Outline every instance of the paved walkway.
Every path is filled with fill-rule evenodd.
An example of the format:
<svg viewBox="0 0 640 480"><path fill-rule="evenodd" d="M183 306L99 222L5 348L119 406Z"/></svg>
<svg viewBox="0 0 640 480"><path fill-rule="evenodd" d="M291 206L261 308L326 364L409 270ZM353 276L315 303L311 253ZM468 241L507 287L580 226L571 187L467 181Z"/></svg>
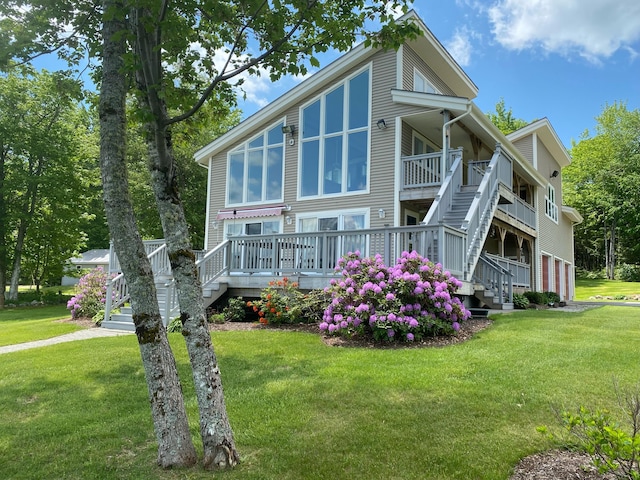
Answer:
<svg viewBox="0 0 640 480"><path fill-rule="evenodd" d="M131 335L133 332L103 328L87 328L59 336L54 337L47 339L0 347L0 354L8 353L23 350L61 343L94 338L118 336L123 335Z"/></svg>

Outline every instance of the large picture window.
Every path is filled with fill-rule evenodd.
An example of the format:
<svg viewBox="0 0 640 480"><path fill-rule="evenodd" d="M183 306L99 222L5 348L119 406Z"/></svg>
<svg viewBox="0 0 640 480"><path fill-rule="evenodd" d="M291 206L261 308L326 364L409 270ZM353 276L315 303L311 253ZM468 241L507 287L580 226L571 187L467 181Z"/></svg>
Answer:
<svg viewBox="0 0 640 480"><path fill-rule="evenodd" d="M228 154L228 164L227 205L235 205L257 203L268 201L281 201L283 197L283 180L284 136L282 132L283 121L277 125L263 132Z"/></svg>
<svg viewBox="0 0 640 480"><path fill-rule="evenodd" d="M310 197L341 194L366 190L368 186L369 107L370 103L369 70L367 69L351 78L301 109L301 155L299 192L301 197Z"/></svg>

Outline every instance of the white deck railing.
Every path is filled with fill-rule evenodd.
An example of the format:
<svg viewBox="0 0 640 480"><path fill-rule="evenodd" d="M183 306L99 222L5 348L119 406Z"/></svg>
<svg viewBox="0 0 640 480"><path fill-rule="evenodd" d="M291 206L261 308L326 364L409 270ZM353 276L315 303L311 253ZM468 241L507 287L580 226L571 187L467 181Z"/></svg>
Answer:
<svg viewBox="0 0 640 480"><path fill-rule="evenodd" d="M513 285L515 287L530 288L531 282L531 268L528 264L496 255L485 253L484 255L503 268L511 273Z"/></svg>

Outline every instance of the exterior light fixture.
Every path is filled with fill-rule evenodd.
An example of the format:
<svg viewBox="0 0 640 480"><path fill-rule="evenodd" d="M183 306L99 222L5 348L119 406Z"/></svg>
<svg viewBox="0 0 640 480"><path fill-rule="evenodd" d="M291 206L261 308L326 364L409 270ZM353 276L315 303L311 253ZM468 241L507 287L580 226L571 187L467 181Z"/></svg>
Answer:
<svg viewBox="0 0 640 480"><path fill-rule="evenodd" d="M376 124L379 130L385 130L387 127L387 125L384 119L379 119Z"/></svg>
<svg viewBox="0 0 640 480"><path fill-rule="evenodd" d="M386 217L386 213L384 209L380 208L378 211L379 218L384 218Z"/></svg>
<svg viewBox="0 0 640 480"><path fill-rule="evenodd" d="M551 174L551 178L555 178L556 177L559 175L559 171L558 170L554 170Z"/></svg>
<svg viewBox="0 0 640 480"><path fill-rule="evenodd" d="M284 134L288 134L292 136L295 134L295 130L296 130L294 125L286 125L282 126L282 133Z"/></svg>
<svg viewBox="0 0 640 480"><path fill-rule="evenodd" d="M286 217L285 215L285 220L287 225L291 225L293 222L293 220L291 216L287 215Z"/></svg>

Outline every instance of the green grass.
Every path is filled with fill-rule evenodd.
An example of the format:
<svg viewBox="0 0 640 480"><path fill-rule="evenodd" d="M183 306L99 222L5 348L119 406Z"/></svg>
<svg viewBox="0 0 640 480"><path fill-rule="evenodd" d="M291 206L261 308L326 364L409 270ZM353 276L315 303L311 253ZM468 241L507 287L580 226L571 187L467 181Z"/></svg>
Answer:
<svg viewBox="0 0 640 480"><path fill-rule="evenodd" d="M10 345L49 338L71 332L82 328L71 323L56 321L61 319L70 318L69 311L62 305L54 306L10 308L0 310L0 346Z"/></svg>
<svg viewBox="0 0 640 480"><path fill-rule="evenodd" d="M625 282L618 280L596 279L577 278L575 288L575 299L585 301L597 295L614 297L617 295L635 295L640 294L640 282Z"/></svg>
<svg viewBox="0 0 640 480"><path fill-rule="evenodd" d="M281 331L231 331L212 334L223 375L226 401L242 462L234 471L216 475L216 479L483 479L507 479L516 463L526 455L549 448L549 441L535 430L536 426L555 423L551 405L614 405L612 379L615 374L623 385L638 382L637 346L640 341L640 309L610 306L579 313L549 311L523 311L497 317L495 324L466 343L444 348L387 350L326 347L316 335ZM162 471L155 466L156 449L142 367L134 335L69 343L3 355L0 364L0 469L4 478L209 479L213 477L200 469ZM185 390L194 439L198 438L197 414L184 344L180 335L170 335Z"/></svg>

